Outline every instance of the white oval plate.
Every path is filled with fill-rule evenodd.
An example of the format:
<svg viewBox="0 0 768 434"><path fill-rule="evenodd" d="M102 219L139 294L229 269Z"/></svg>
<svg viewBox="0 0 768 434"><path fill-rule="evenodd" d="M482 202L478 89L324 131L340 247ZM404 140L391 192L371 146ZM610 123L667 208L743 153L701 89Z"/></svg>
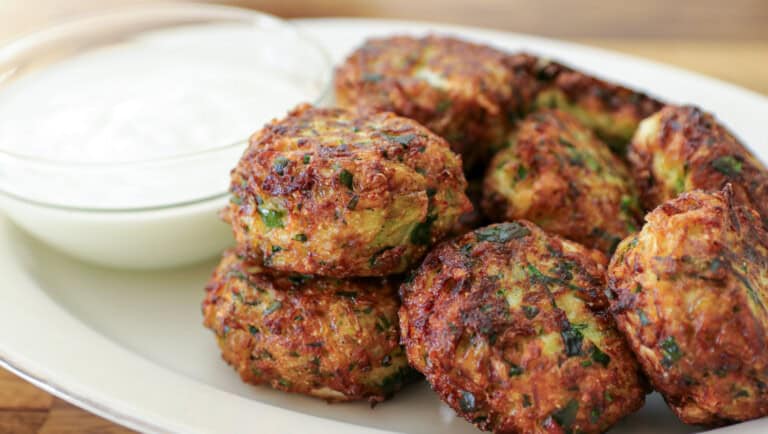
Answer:
<svg viewBox="0 0 768 434"><path fill-rule="evenodd" d="M120 424L146 432L221 433L373 433L396 432L421 433L476 433L476 429L441 404L424 383L417 384L372 409L364 403L329 405L319 400L275 392L265 387L252 387L241 383L236 373L221 360L212 334L201 326L200 304L204 285L215 263L164 272L129 272L104 269L73 260L38 243L0 216L0 362L46 390ZM367 36L407 32L421 34L430 31L453 34L511 50L526 50L558 59L594 74L644 90L672 102L693 102L718 114L764 161L768 160L768 99L738 87L663 65L597 49L540 38L461 27L375 20L323 19L297 22L312 36L318 38L338 62ZM679 423L655 393L645 407L615 428L614 433L693 432L697 429ZM726 428L720 432L768 433L768 418Z"/></svg>

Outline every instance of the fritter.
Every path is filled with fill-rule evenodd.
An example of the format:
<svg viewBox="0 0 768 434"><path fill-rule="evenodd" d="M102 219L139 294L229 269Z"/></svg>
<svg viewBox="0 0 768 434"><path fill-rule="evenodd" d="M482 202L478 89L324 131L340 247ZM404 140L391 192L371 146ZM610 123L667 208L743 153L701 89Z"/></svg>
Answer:
<svg viewBox="0 0 768 434"><path fill-rule="evenodd" d="M655 387L682 421L694 424L719 425L768 415L768 291L768 235L761 225L758 214L751 208L738 204L729 186L721 192L691 191L663 204L646 216L646 224L639 233L622 242L610 263L609 274L612 308L619 327Z"/></svg>
<svg viewBox="0 0 768 434"><path fill-rule="evenodd" d="M337 104L348 107L391 111L418 121L448 140L454 150L462 156L466 167L471 168L487 160L494 148L502 144L512 122L530 107L538 89L536 77L532 74L535 58L525 55L513 56L491 47L449 37L431 35L420 38L400 36L369 40L351 54L335 72L335 91Z"/></svg>
<svg viewBox="0 0 768 434"><path fill-rule="evenodd" d="M764 226L768 228L768 169L752 155L738 139L711 115L693 106L668 106L657 113L643 121L632 141L628 155L641 195L644 206L649 210L685 191L696 189L715 191L722 189L729 182L737 199L751 205L761 214Z"/></svg>
<svg viewBox="0 0 768 434"><path fill-rule="evenodd" d="M617 153L623 156L627 145L641 121L660 109L664 104L647 95L588 75L561 64L541 59L538 65L536 76L542 82L543 89L537 94L535 105L536 109L555 108L567 111L575 116L585 125L591 129Z"/></svg>
<svg viewBox="0 0 768 434"><path fill-rule="evenodd" d="M462 172L460 157L454 154L445 141L414 121L387 112L364 115L341 109L317 108L302 104L281 120L275 120L251 138L249 147L232 173L231 190L233 198L223 215L232 224L237 243L249 259L276 270L336 277L389 275L403 272L423 257L428 247L448 234L462 213L470 210L471 206L465 194L466 181Z"/></svg>
<svg viewBox="0 0 768 434"><path fill-rule="evenodd" d="M399 341L397 322L398 299L394 282L378 278L345 280L297 275L280 275L241 259L232 250L224 255L206 288L207 294L203 304L204 324L215 333L224 359L236 369L245 382L259 385L264 384L283 391L306 394L332 401L367 399L373 402L381 401L398 390L414 376Z"/></svg>
<svg viewBox="0 0 768 434"><path fill-rule="evenodd" d="M441 398L459 414L480 428L498 433L524 433L601 432L643 405L646 388L637 363L615 327L604 292L606 259L603 254L545 232L530 222L520 221L487 226L435 247L410 281L401 285L400 327L409 360L412 366L423 373Z"/></svg>
<svg viewBox="0 0 768 434"><path fill-rule="evenodd" d="M510 136L509 145L494 156L488 169L483 194L483 207L485 214L495 221L526 219L538 224L545 230L600 250L610 253L621 240L636 230L642 217L634 184L626 166L609 148L571 114L558 110L546 110L529 115L520 125L518 130Z"/></svg>

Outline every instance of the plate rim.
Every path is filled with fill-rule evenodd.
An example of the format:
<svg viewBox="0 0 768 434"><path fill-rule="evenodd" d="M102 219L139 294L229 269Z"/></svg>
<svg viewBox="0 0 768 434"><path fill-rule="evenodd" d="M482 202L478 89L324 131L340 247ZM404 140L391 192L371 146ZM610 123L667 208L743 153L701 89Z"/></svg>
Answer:
<svg viewBox="0 0 768 434"><path fill-rule="evenodd" d="M109 408L87 398L78 396L74 393L69 393L62 387L57 385L50 380L43 379L25 370L5 357L5 354L0 354L0 368L5 369L15 375L44 391L84 410L127 428L140 432L163 432L162 428L151 423Z"/></svg>

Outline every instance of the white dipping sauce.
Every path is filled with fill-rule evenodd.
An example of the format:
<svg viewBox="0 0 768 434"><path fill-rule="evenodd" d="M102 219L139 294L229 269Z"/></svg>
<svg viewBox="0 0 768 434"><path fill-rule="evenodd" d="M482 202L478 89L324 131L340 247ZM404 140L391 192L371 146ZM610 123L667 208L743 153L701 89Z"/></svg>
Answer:
<svg viewBox="0 0 768 434"><path fill-rule="evenodd" d="M300 101L318 102L329 80L332 66L324 53L290 26L266 15L213 6L172 4L110 15L38 33L15 45L0 48L4 62L0 67L0 211L26 231L59 250L86 261L111 267L132 268L161 268L178 266L217 256L233 242L230 228L219 220L217 213L228 202L229 173L243 152L247 138L273 117L280 117Z"/></svg>
<svg viewBox="0 0 768 434"><path fill-rule="evenodd" d="M78 163L73 171L53 164L15 170L6 167L0 174L0 182L15 195L38 202L89 209L124 209L153 207L193 201L222 194L226 190L229 170L233 167L242 151L242 147L187 160L158 162L143 165L113 164L159 159L198 152L243 141L273 117L279 117L298 102L316 99L322 91L324 73L312 69L311 64L302 65L302 53L292 53L264 42L259 36L263 29L235 25L219 24L180 27L143 34L139 37L71 57L12 81L0 90L0 149L38 159Z"/></svg>

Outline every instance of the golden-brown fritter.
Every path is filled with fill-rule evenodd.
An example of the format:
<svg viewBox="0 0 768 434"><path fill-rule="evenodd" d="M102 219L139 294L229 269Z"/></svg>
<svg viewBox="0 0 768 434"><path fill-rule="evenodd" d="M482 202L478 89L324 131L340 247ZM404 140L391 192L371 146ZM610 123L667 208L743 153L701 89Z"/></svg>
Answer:
<svg viewBox="0 0 768 434"><path fill-rule="evenodd" d="M546 233L530 222L520 221L488 226L441 244L432 251L410 281L401 285L400 327L410 364L425 375L435 391L458 413L482 429L502 433L524 433L603 432L626 415L642 407L646 390L637 363L615 327L605 295L605 256L599 252Z"/></svg>
<svg viewBox="0 0 768 434"><path fill-rule="evenodd" d="M466 169L470 170L485 162L490 155L504 143L506 134L518 119L531 111L546 108L558 108L569 112L594 131L616 151L622 155L639 122L662 107L660 102L642 93L590 76L564 65L523 53L512 54L486 46L450 37L430 35L422 38L399 36L369 40L351 54L335 73L336 100L341 106L392 111L420 122L449 141L455 151L463 156Z"/></svg>
<svg viewBox="0 0 768 434"><path fill-rule="evenodd" d="M731 183L736 198L752 206L761 214L764 226L768 228L768 170L740 143L738 139L711 115L691 106L668 106L642 122L630 145L628 157L641 194L643 205L649 210L685 191L696 189L715 191L722 189L726 183Z"/></svg>
<svg viewBox="0 0 768 434"><path fill-rule="evenodd" d="M376 278L345 280L298 275L280 275L239 258L232 250L224 256L208 284L203 305L204 324L215 333L224 359L236 369L244 381L257 385L264 384L283 391L306 394L332 401L367 399L373 402L381 401L399 389L414 376L399 341L397 325L398 299L394 282Z"/></svg>
<svg viewBox="0 0 768 434"><path fill-rule="evenodd" d="M536 76L542 83L543 88L536 96L535 109L556 108L569 112L591 129L618 154L624 156L627 145L641 121L660 109L663 104L645 94L588 75L556 62L542 60L538 63Z"/></svg>
<svg viewBox="0 0 768 434"><path fill-rule="evenodd" d="M276 270L337 277L360 276L381 276L403 272L423 257L428 247L448 234L462 214L472 208L465 194L466 184L459 157L452 152L445 141L414 121L387 112L364 115L342 109L318 108L305 105L298 107L281 120L275 120L251 138L250 145L232 174L231 191L234 196L223 217L230 221L239 247L251 259Z"/></svg>
<svg viewBox="0 0 768 434"><path fill-rule="evenodd" d="M538 224L545 230L608 253L612 252L618 242L637 229L641 216L636 190L625 164L601 141L571 114L558 110L544 110L529 115L510 137L509 146L496 154L489 165L485 180L483 195L483 207L485 214L495 221L526 219Z"/></svg>
<svg viewBox="0 0 768 434"><path fill-rule="evenodd" d="M341 106L390 111L417 120L450 142L454 150L463 156L465 167L471 168L487 159L494 148L502 144L512 121L529 108L538 89L535 77L532 73L535 59L525 55L514 56L487 46L449 37L431 35L420 38L400 36L369 40L356 50L336 69L335 78L336 101Z"/></svg>
<svg viewBox="0 0 768 434"><path fill-rule="evenodd" d="M691 191L663 204L646 216L647 222L639 233L623 241L611 261L609 275L612 308L619 326L651 381L682 421L694 424L719 425L768 415L768 312L768 237L753 209L737 204L729 186L721 192Z"/></svg>

